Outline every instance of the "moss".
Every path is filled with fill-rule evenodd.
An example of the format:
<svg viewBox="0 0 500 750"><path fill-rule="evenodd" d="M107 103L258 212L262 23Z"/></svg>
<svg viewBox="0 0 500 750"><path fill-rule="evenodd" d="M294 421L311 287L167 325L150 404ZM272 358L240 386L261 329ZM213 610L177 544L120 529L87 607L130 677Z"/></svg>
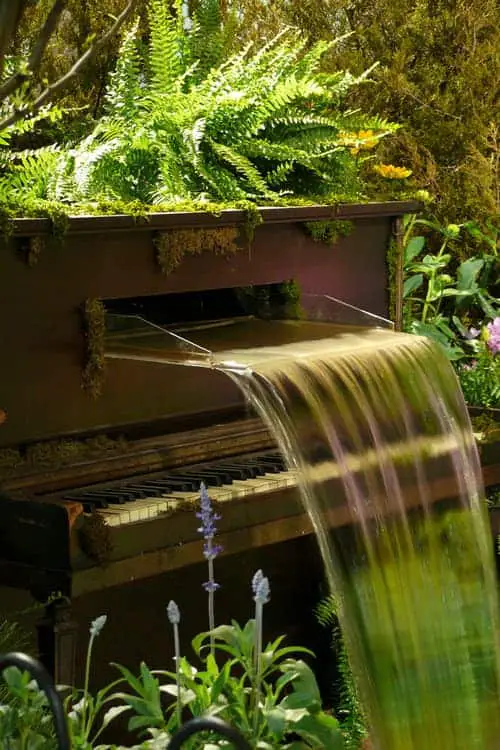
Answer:
<svg viewBox="0 0 500 750"><path fill-rule="evenodd" d="M85 342L85 362L82 377L82 386L94 399L101 395L105 374L105 359L104 355L105 347L105 309L103 303L97 299L89 299L84 303L83 318L83 323Z"/></svg>
<svg viewBox="0 0 500 750"><path fill-rule="evenodd" d="M320 221L304 222L304 229L310 234L314 241L332 245L336 244L341 237L345 237L350 235L354 229L354 225L352 221L336 220L330 220L326 221Z"/></svg>
<svg viewBox="0 0 500 750"><path fill-rule="evenodd" d="M238 248L236 242L238 235L237 227L222 227L210 229L205 228L199 229L188 229L170 230L158 233L154 241L156 249L158 264L165 275L172 273L181 263L183 258L187 255L199 255L204 252L211 252L217 255L230 255L236 253Z"/></svg>
<svg viewBox="0 0 500 750"><path fill-rule="evenodd" d="M112 548L111 536L109 528L100 516L96 513L92 513L84 518L83 524L78 531L78 536L81 548L88 557L101 565L105 565L109 561Z"/></svg>
<svg viewBox="0 0 500 750"><path fill-rule="evenodd" d="M16 473L16 471L24 465L24 460L19 450L12 448L0 449L0 478L9 477Z"/></svg>
<svg viewBox="0 0 500 750"><path fill-rule="evenodd" d="M7 448L0 450L0 479L5 479L16 475L29 473L35 470L56 469L82 461L107 455L120 454L127 450L127 444L124 438L111 439L103 434L86 440L66 439L35 443L22 449Z"/></svg>
<svg viewBox="0 0 500 750"><path fill-rule="evenodd" d="M279 291L284 300L283 312L285 319L299 319L303 317L303 310L301 304L301 290L299 284L294 279L281 283Z"/></svg>
<svg viewBox="0 0 500 750"><path fill-rule="evenodd" d="M494 442L500 439L500 423L491 415L486 412L482 414L471 418L472 425L474 432L481 434L481 442Z"/></svg>
<svg viewBox="0 0 500 750"><path fill-rule="evenodd" d="M390 239L386 257L388 276L389 317L395 324L397 330L403 330L402 309L402 241L403 237L402 222L399 218L394 220Z"/></svg>
<svg viewBox="0 0 500 750"><path fill-rule="evenodd" d="M38 263L40 255L45 246L45 242L43 236L37 235L29 238L29 242L27 254L27 262L30 267L34 266Z"/></svg>

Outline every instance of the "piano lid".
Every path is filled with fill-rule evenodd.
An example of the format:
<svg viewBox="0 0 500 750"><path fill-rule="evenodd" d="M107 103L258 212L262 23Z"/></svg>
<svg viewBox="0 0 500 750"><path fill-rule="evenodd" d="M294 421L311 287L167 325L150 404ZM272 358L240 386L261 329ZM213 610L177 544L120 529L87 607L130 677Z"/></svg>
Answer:
<svg viewBox="0 0 500 750"><path fill-rule="evenodd" d="M351 349L362 341L375 342L378 347L387 336L394 337L392 321L326 295L303 294L301 298L301 319L266 318L244 315L221 319L179 323L167 327L150 321L142 316L107 312L106 319L105 357L111 359L129 359L162 364L171 364L223 370L247 369L275 357L287 356L290 350L306 355L309 348L321 346L321 342L328 340L330 347L334 339L336 347Z"/></svg>

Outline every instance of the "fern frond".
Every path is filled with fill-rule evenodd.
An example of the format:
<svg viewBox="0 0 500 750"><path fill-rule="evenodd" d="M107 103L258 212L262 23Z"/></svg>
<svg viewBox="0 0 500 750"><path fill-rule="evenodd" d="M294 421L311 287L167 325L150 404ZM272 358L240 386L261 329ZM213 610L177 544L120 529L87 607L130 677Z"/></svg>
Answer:
<svg viewBox="0 0 500 750"><path fill-rule="evenodd" d="M140 107L141 97L140 75L141 69L141 63L136 43L138 28L138 20L124 35L119 51L116 68L110 75L110 79L105 98L106 110L109 116L113 118L117 117L128 122L130 127L130 120L134 120Z"/></svg>
<svg viewBox="0 0 500 750"><path fill-rule="evenodd" d="M150 31L149 56L149 63L152 77L151 84L152 92L162 96L168 94L176 85L185 68L183 61L184 36L176 20L168 10L168 4L163 0L149 0L148 12Z"/></svg>

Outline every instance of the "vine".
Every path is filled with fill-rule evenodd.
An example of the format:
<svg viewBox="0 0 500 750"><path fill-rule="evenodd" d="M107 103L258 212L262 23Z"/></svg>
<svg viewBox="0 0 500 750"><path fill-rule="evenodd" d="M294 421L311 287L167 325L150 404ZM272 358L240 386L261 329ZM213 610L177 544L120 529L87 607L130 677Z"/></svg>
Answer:
<svg viewBox="0 0 500 750"><path fill-rule="evenodd" d="M85 302L83 310L83 324L85 340L85 361L82 378L82 387L88 392L91 397L96 398L101 395L105 373L105 360L104 356L105 342L105 307L100 299L90 299Z"/></svg>

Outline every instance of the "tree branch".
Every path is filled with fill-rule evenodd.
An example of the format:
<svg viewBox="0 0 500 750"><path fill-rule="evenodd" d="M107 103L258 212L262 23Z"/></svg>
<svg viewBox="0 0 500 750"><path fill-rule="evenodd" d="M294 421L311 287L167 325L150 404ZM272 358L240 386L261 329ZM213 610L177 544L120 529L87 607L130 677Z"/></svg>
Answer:
<svg viewBox="0 0 500 750"><path fill-rule="evenodd" d="M26 0L0 0L0 81L3 76L4 62L6 53L12 39L16 33L26 5Z"/></svg>
<svg viewBox="0 0 500 750"><path fill-rule="evenodd" d="M89 47L86 51L75 63L67 73L62 76L56 81L45 88L42 92L30 105L16 110L2 121L0 121L0 131L1 131L11 126L20 120L33 115L38 111L60 90L72 80L91 57L112 38L129 16L139 0L128 0L127 6L120 14L107 32L98 40Z"/></svg>
<svg viewBox="0 0 500 750"><path fill-rule="evenodd" d="M15 73L0 86L0 102L21 86L25 81L29 79L40 63L41 59L49 41L53 34L60 16L66 4L66 0L55 0L43 27L39 35L26 67L24 71Z"/></svg>

